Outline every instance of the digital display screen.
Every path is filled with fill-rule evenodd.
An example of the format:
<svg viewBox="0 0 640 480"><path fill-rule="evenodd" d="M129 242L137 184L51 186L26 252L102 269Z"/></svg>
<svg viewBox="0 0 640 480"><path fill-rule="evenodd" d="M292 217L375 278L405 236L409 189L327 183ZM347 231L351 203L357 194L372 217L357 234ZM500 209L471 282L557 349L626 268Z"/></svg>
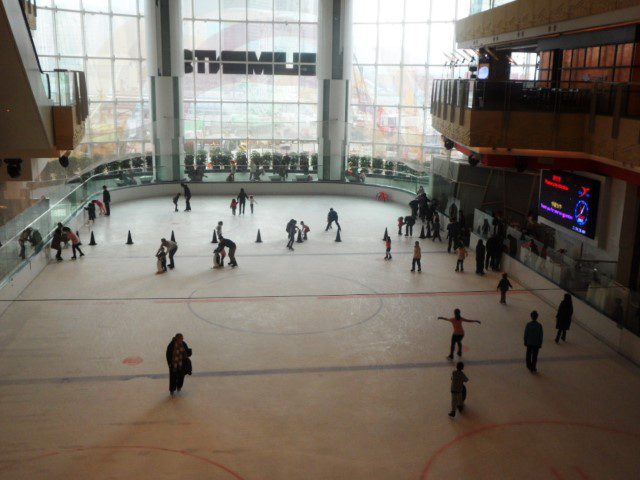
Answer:
<svg viewBox="0 0 640 480"><path fill-rule="evenodd" d="M542 172L539 207L539 215L552 222L591 239L595 238L597 222L601 182L597 180L579 175L560 171L552 171L546 170Z"/></svg>

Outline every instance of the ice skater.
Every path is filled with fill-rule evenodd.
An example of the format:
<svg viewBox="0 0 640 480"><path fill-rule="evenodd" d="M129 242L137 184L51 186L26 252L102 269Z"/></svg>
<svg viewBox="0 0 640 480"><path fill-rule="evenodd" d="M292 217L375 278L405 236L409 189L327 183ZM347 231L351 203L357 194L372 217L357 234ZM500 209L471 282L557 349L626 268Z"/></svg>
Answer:
<svg viewBox="0 0 640 480"><path fill-rule="evenodd" d="M243 215L245 214L246 202L249 197L246 193L243 187L241 189L237 197L239 207L238 209L238 213L239 215Z"/></svg>
<svg viewBox="0 0 640 480"><path fill-rule="evenodd" d="M435 212L434 210L432 222L433 222L433 233L432 240L434 243L436 239L439 239L442 244L442 240L443 241L440 234L440 222L439 215L436 210Z"/></svg>
<svg viewBox="0 0 640 480"><path fill-rule="evenodd" d="M404 217L398 217L398 235L402 235L402 228L404 225Z"/></svg>
<svg viewBox="0 0 640 480"><path fill-rule="evenodd" d="M454 317L450 318L442 317L438 317L438 320L442 320L450 322L453 327L453 333L451 339L450 351L448 359L452 361L455 346L458 345L458 357L462 356L462 340L465 334L463 326L463 323L474 323L481 324L481 322L477 320L471 320L461 317L460 309L454 309Z"/></svg>
<svg viewBox="0 0 640 480"><path fill-rule="evenodd" d="M216 233L219 238L222 238L223 236L222 230L223 226L223 222L221 221L219 221L215 229Z"/></svg>
<svg viewBox="0 0 640 480"><path fill-rule="evenodd" d="M89 222L94 222L96 218L96 206L94 202L93 201L88 203L86 207L84 207L84 210L86 210L88 214L88 218Z"/></svg>
<svg viewBox="0 0 640 480"><path fill-rule="evenodd" d="M249 195L250 211L252 215L254 212L254 205L258 203L257 202L254 197L253 195Z"/></svg>
<svg viewBox="0 0 640 480"><path fill-rule="evenodd" d="M177 333L173 338L167 347L166 354L166 359L168 364L170 381L169 386L170 395L173 396L176 389L179 393L183 386L184 379L185 375L192 375L192 367L190 359L192 351L184 341L182 333Z"/></svg>
<svg viewBox="0 0 640 480"><path fill-rule="evenodd" d="M229 265L233 267L237 267L238 265L235 258L235 254L237 247L235 243L231 240L227 238L221 238L218 245L216 249L217 251L222 252L224 248L228 248L229 252Z"/></svg>
<svg viewBox="0 0 640 480"><path fill-rule="evenodd" d="M502 277L497 286L496 290L499 290L501 295L500 300L500 304L506 304L506 295L509 289L512 289L513 287L509 281L507 273L506 272L502 274Z"/></svg>
<svg viewBox="0 0 640 480"><path fill-rule="evenodd" d="M391 239L388 235L385 241L386 254L384 259L386 260L390 260L392 259L391 250Z"/></svg>
<svg viewBox="0 0 640 480"><path fill-rule="evenodd" d="M174 260L174 256L178 249L178 245L176 242L162 238L161 241L161 247L165 248L167 252L169 263L167 268L172 269L175 267Z"/></svg>
<svg viewBox="0 0 640 480"><path fill-rule="evenodd" d="M475 251L476 267L476 274L480 275L484 275L484 266L485 254L486 250L482 239L479 239L476 245Z"/></svg>
<svg viewBox="0 0 640 480"><path fill-rule="evenodd" d="M110 204L111 200L110 193L107 188L105 184L103 187L103 202L105 206L105 216L110 216Z"/></svg>
<svg viewBox="0 0 640 480"><path fill-rule="evenodd" d="M179 193L178 193L173 197L172 201L175 207L175 210L173 211L177 212L179 211L178 208L178 202L181 194Z"/></svg>
<svg viewBox="0 0 640 480"><path fill-rule="evenodd" d="M295 238L296 231L298 230L297 223L296 219L292 219L287 223L286 227L286 231L288 235L288 240L287 247L288 249L293 251L294 250L293 245Z"/></svg>
<svg viewBox="0 0 640 480"><path fill-rule="evenodd" d="M304 242L305 241L308 240L308 234L310 231L310 229L307 224L304 223L304 221L301 221L302 238Z"/></svg>
<svg viewBox="0 0 640 480"><path fill-rule="evenodd" d="M236 214L236 209L238 205L236 198L233 198L230 204L230 207L233 215L235 216Z"/></svg>
<svg viewBox="0 0 640 480"><path fill-rule="evenodd" d="M460 244L456 249L457 257L457 261L455 270L456 272L461 271L459 272L464 272L464 261L468 255L466 249L463 244Z"/></svg>
<svg viewBox="0 0 640 480"><path fill-rule="evenodd" d="M411 272L415 272L416 264L418 268L418 272L421 272L421 248L419 242L420 241L416 241L414 245L412 264Z"/></svg>
<svg viewBox="0 0 640 480"><path fill-rule="evenodd" d="M63 227L62 231L67 237L71 241L72 247L72 255L71 259L73 260L77 259L76 252L79 252L81 257L85 256L80 247L81 243L79 237L68 227Z"/></svg>
<svg viewBox="0 0 640 480"><path fill-rule="evenodd" d="M556 316L556 324L557 334L555 339L555 343L558 344L561 338L566 343L566 333L570 328L572 320L573 310L572 299L571 295L567 293L559 306Z"/></svg>
<svg viewBox="0 0 640 480"><path fill-rule="evenodd" d="M183 182L181 185L183 189L186 204L185 211L191 211L190 198L191 200L192 195L190 190L187 184Z"/></svg>
<svg viewBox="0 0 640 480"><path fill-rule="evenodd" d="M530 313L531 321L527 323L524 333L524 344L526 348L526 365L531 373L537 373L537 362L539 349L541 348L543 341L543 329L542 324L537 321L538 317L538 313L535 310Z"/></svg>
<svg viewBox="0 0 640 480"><path fill-rule="evenodd" d="M413 234L413 226L415 225L416 221L415 222L415 217L410 215L411 216L407 216L404 218L405 228L405 236L412 236Z"/></svg>
<svg viewBox="0 0 640 480"><path fill-rule="evenodd" d="M464 402L466 398L466 388L464 384L469 380L463 372L464 366L463 362L458 362L456 365L456 370L454 370L451 376L451 410L448 415L453 418L456 413L456 409L460 412L462 412L464 407Z"/></svg>
<svg viewBox="0 0 640 480"><path fill-rule="evenodd" d="M332 227L332 223L333 225L334 221L338 228L338 230L341 230L341 227L338 221L338 213L332 208L330 208L327 218L327 226L325 230L326 231L333 228Z"/></svg>
<svg viewBox="0 0 640 480"><path fill-rule="evenodd" d="M161 274L166 273L167 269L166 258L166 252L163 246L160 246L158 250L155 255L157 260L156 259L156 264L157 270L156 274Z"/></svg>

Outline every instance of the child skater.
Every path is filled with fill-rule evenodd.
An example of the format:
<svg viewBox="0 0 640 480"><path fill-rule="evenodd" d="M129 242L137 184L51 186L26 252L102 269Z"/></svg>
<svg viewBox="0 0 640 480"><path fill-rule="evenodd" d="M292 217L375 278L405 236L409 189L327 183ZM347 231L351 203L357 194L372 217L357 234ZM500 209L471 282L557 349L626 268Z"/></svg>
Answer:
<svg viewBox="0 0 640 480"><path fill-rule="evenodd" d="M181 194L179 193L178 193L173 197L172 201L175 207L175 212L178 212L178 201Z"/></svg>
<svg viewBox="0 0 640 480"><path fill-rule="evenodd" d="M257 201L255 200L253 195L249 195L250 210L253 215L254 211L254 204L257 204Z"/></svg>
<svg viewBox="0 0 640 480"><path fill-rule="evenodd" d="M386 250L385 260L391 260L392 258L390 251L391 253L391 239L388 235L387 238L385 242Z"/></svg>
<svg viewBox="0 0 640 480"><path fill-rule="evenodd" d="M453 371L451 378L451 410L448 415L453 418L456 413L456 409L460 412L462 412L464 407L464 403L466 396L466 386L463 384L469 380L463 372L464 366L463 362L458 362L456 366L456 370Z"/></svg>
<svg viewBox="0 0 640 480"><path fill-rule="evenodd" d="M158 250L155 256L156 256L157 260L157 270L156 274L162 274L166 272L167 271L166 260L166 253L165 248L161 246Z"/></svg>
<svg viewBox="0 0 640 480"><path fill-rule="evenodd" d="M402 228L404 224L404 219L403 217L399 217L398 220L398 235L402 235Z"/></svg>
<svg viewBox="0 0 640 480"><path fill-rule="evenodd" d="M306 241L308 239L307 235L310 230L310 229L302 220L301 223L302 235L303 241Z"/></svg>
<svg viewBox="0 0 640 480"><path fill-rule="evenodd" d="M238 203L236 199L237 198L233 198L231 202L230 207L234 216L236 215L236 210Z"/></svg>
<svg viewBox="0 0 640 480"><path fill-rule="evenodd" d="M506 295L508 290L512 288L513 288L508 279L508 276L506 272L502 274L502 278L499 282L497 288L500 292L501 296L500 300L500 304L506 304Z"/></svg>

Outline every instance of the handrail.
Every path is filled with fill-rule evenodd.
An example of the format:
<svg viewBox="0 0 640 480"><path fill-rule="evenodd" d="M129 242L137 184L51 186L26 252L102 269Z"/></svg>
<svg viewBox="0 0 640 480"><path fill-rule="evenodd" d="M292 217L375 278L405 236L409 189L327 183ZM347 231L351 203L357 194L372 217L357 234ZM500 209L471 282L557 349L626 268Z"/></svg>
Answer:
<svg viewBox="0 0 640 480"><path fill-rule="evenodd" d="M37 51L31 30L28 20L25 5L25 0L19 1L24 20L28 31L31 42L38 66L40 73L44 73L42 69ZM33 6L37 8L36 4Z"/></svg>

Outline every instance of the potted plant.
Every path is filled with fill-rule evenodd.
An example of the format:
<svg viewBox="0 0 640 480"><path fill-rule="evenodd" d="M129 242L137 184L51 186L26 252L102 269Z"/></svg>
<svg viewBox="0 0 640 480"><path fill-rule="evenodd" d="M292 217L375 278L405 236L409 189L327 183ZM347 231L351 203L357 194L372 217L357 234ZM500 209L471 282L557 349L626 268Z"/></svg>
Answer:
<svg viewBox="0 0 640 480"><path fill-rule="evenodd" d="M273 157L271 152L267 151L262 154L262 164L266 170L272 169L272 165Z"/></svg>
<svg viewBox="0 0 640 480"><path fill-rule="evenodd" d="M295 171L300 169L299 162L300 164L300 156L297 152L293 152L289 154L290 159L290 163L289 166L291 171Z"/></svg>
<svg viewBox="0 0 640 480"><path fill-rule="evenodd" d="M302 152L299 157L300 170L304 173L308 175L309 171L310 164L309 159L310 161L309 156L307 152Z"/></svg>
<svg viewBox="0 0 640 480"><path fill-rule="evenodd" d="M358 167L359 161L359 157L356 155L352 154L351 156L350 154L347 160L347 164L348 170L356 171Z"/></svg>
<svg viewBox="0 0 640 480"><path fill-rule="evenodd" d="M206 164L207 160L207 153L206 151L201 149L202 150L198 150L195 160L197 166L201 166Z"/></svg>
<svg viewBox="0 0 640 480"><path fill-rule="evenodd" d="M375 174L381 174L384 167L384 162L382 158L378 157L374 157L372 160L373 172Z"/></svg>
<svg viewBox="0 0 640 480"><path fill-rule="evenodd" d="M386 161L384 165L385 171L385 175L388 176L393 176L394 174L394 169L395 163L392 161Z"/></svg>
<svg viewBox="0 0 640 480"><path fill-rule="evenodd" d="M371 167L371 157L368 156L364 156L360 158L360 168L364 169L368 171Z"/></svg>
<svg viewBox="0 0 640 480"><path fill-rule="evenodd" d="M318 167L318 155L317 153L313 153L311 156L311 161L312 171L317 171Z"/></svg>
<svg viewBox="0 0 640 480"><path fill-rule="evenodd" d="M247 154L244 152L239 152L236 155L237 172L245 172L247 171L248 161Z"/></svg>

